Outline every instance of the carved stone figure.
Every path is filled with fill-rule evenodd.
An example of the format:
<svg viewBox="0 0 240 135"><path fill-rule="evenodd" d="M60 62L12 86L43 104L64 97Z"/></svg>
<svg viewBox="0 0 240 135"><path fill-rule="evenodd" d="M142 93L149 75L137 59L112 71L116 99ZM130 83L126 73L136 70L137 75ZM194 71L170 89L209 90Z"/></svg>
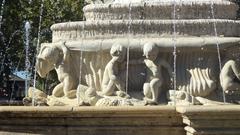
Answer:
<svg viewBox="0 0 240 135"><path fill-rule="evenodd" d="M145 44L143 49L144 55L147 58L143 60L147 68L146 82L145 82L143 87L144 95L145 96L144 99L146 102L146 104L157 104L159 95L162 90L161 89L162 84L163 82L162 69L163 67L167 69L169 73L170 76L172 76L172 71L170 66L165 60L158 58L159 48L154 43L150 42Z"/></svg>
<svg viewBox="0 0 240 135"><path fill-rule="evenodd" d="M108 96L117 95L117 96L129 98L129 96L126 92L125 94L125 82L122 80L121 75L125 76L125 72L124 71L126 66L124 60L125 60L126 50L123 46L117 43L111 47L110 54L112 57L112 58L108 63L105 68L104 73L102 84L102 94Z"/></svg>
<svg viewBox="0 0 240 135"><path fill-rule="evenodd" d="M238 91L240 90L240 65L238 61L230 60L228 60L224 65L220 73L220 83L223 90L223 91L227 92L231 92Z"/></svg>
<svg viewBox="0 0 240 135"><path fill-rule="evenodd" d="M61 83L56 86L53 90L52 95L56 97L58 97L65 96L71 98L76 97L76 95L72 94L71 90L75 90L77 89L78 83L78 74L76 74L76 70L74 70L75 62L72 58L70 61L70 53L64 42L63 43L54 45L42 45L39 55L37 57L37 71L38 73L41 77L45 77L51 70L55 69L57 73L58 77L58 78ZM72 65L71 67L69 66ZM74 91L72 92L75 93Z"/></svg>

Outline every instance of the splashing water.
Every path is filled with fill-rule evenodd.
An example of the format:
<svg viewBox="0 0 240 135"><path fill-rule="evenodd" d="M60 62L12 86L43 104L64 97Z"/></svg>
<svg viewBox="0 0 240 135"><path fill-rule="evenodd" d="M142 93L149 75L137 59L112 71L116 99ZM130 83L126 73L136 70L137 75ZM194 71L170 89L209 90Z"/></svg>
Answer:
<svg viewBox="0 0 240 135"><path fill-rule="evenodd" d="M40 12L39 21L38 30L37 45L36 49L36 53L35 57L36 55L37 57L39 50L41 35L41 30L42 18L43 14L44 0L42 0L41 3ZM35 63L34 72L33 86L32 97L32 104L34 107L35 97L36 82L37 71L36 68L36 64Z"/></svg>
<svg viewBox="0 0 240 135"><path fill-rule="evenodd" d="M214 34L215 37L217 49L218 58L219 64L219 69L221 72L222 67L221 56L219 43L218 38L217 28L215 20L217 19L215 19L214 8L214 3L213 2L215 1L212 0L211 3L211 13L213 21L214 32L215 36ZM223 99L224 103L226 103L226 98L225 93L222 89Z"/></svg>

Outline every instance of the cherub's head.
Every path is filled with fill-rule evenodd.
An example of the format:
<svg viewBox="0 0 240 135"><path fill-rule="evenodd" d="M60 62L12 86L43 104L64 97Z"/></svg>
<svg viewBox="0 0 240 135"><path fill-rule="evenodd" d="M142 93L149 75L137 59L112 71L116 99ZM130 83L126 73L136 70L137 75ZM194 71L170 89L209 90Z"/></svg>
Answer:
<svg viewBox="0 0 240 135"><path fill-rule="evenodd" d="M148 59L153 61L156 60L157 57L159 52L159 49L156 44L152 42L149 42L145 44L143 48L143 56L144 56Z"/></svg>
<svg viewBox="0 0 240 135"><path fill-rule="evenodd" d="M111 47L111 48L110 52L111 56L117 60L118 62L122 62L124 60L126 53L126 48L121 45L122 44L116 43Z"/></svg>

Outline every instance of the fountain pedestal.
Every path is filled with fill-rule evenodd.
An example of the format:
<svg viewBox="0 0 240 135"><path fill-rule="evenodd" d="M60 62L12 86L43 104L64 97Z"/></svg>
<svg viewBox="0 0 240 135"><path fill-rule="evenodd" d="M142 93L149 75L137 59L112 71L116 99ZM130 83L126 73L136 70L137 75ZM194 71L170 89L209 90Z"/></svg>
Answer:
<svg viewBox="0 0 240 135"><path fill-rule="evenodd" d="M240 115L240 110L239 106L233 106L229 105L231 106L199 106L181 107L177 107L177 112L181 113L183 119L183 123L187 125L184 129L185 129L187 135L236 135L240 134L240 118L239 113Z"/></svg>
<svg viewBox="0 0 240 135"><path fill-rule="evenodd" d="M73 135L77 134L90 135L144 135L148 134L155 135L185 135L184 126L182 120L181 115L177 113L174 107L166 106L159 106L157 107L89 107L22 107L1 107L0 112L0 134L12 134L23 135L27 134L32 135L40 134L49 135Z"/></svg>

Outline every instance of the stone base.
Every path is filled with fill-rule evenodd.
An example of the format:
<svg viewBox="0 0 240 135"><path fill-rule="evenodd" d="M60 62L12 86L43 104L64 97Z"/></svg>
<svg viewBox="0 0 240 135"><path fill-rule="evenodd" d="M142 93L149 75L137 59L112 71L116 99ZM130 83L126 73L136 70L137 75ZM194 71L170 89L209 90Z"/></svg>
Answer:
<svg viewBox="0 0 240 135"><path fill-rule="evenodd" d="M182 121L181 115L177 114L174 107L166 106L160 106L156 107L100 107L102 108L96 107L0 107L0 134L18 134L16 135L26 134L37 135L35 134L54 135L73 135L77 134L86 135L145 135L149 134L154 135L185 135L184 127Z"/></svg>
<svg viewBox="0 0 240 135"><path fill-rule="evenodd" d="M240 106L238 105L235 106L231 105L226 105L222 106L201 106L181 107L177 107L177 111L182 114L183 118L183 123L187 125L185 128L187 135L240 135Z"/></svg>
<svg viewBox="0 0 240 135"><path fill-rule="evenodd" d="M183 106L179 107L167 106L157 106L135 107L14 107L10 106L6 107L0 107L0 134L11 135L9 134L23 135L27 134L34 135L40 134L49 135L75 135L75 134L92 135L145 135L149 134L154 135L235 135L240 134L240 106L223 105L221 106Z"/></svg>

